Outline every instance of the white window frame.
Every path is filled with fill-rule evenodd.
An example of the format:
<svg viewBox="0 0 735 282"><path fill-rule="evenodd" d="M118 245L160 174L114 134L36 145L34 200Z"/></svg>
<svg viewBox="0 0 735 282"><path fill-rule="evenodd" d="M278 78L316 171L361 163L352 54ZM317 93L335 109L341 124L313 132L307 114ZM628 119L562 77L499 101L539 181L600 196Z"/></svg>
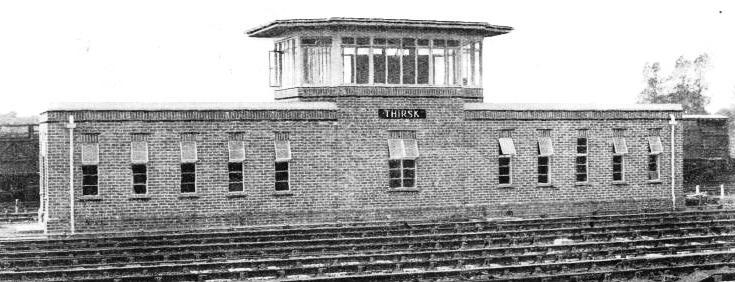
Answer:
<svg viewBox="0 0 735 282"><path fill-rule="evenodd" d="M612 177L613 175L612 181L616 183L623 182L627 181L626 180L625 159L625 155L623 154L613 154L612 163ZM615 171L614 167L615 165L615 157L620 157L620 164L621 168L620 170L621 178L620 180L616 180L614 179Z"/></svg>
<svg viewBox="0 0 735 282"><path fill-rule="evenodd" d="M576 155L575 153L574 170L574 178L576 183L589 183L589 137L582 137L580 136L575 139L575 149ZM584 161L585 170L584 175L585 173L585 181L578 181L577 178L578 173L577 168L578 165L577 160L578 157L585 157L585 163ZM585 140L585 153L578 153L579 142L580 138Z"/></svg>
<svg viewBox="0 0 735 282"><path fill-rule="evenodd" d="M550 185L552 182L552 170L551 172L552 164L552 157L554 153L553 143L551 137L539 137L537 145L538 145L538 150L539 154L537 159L537 184L544 185ZM539 171L540 166L538 162L541 158L546 158L547 161L546 166L547 171L546 172L546 182L542 182L538 181L538 177L542 175Z"/></svg>
<svg viewBox="0 0 735 282"><path fill-rule="evenodd" d="M389 177L388 185L390 189L412 189L418 187L417 164L417 160L420 155L417 139L413 138L396 138L392 136L392 137L388 139L389 159ZM404 186L404 181L406 178L404 175L404 170L405 169L403 162L407 160L413 161L414 165L412 169L414 174L412 178L413 182L413 186ZM390 177L390 161L398 161L400 165L397 167L400 171L400 178L394 178ZM390 187L390 181L394 179L400 179L402 184L398 187Z"/></svg>
<svg viewBox="0 0 735 282"><path fill-rule="evenodd" d="M648 157L646 161L646 172L648 181L656 182L657 181L661 181L661 157L664 152L664 148L662 144L660 136L649 136L647 139L649 148L649 152ZM655 156L656 170L656 178L654 179L650 178L650 172L651 174L650 165L651 163L650 158Z"/></svg>
<svg viewBox="0 0 735 282"><path fill-rule="evenodd" d="M357 86L374 85L415 86L433 86L477 88L482 86L483 67L482 62L482 55L483 44L481 38L450 38L438 36L405 37L398 35L383 35L379 36L361 35L334 35L333 40L339 48L339 63L340 69L339 80L341 85ZM374 54L373 50L377 48L387 48L394 47L398 50L399 64L399 83L388 83L388 54L384 54L386 59L385 66L385 83L375 83ZM356 75L356 63L351 65L351 71L350 81L345 81L344 48L354 48L356 57L360 47L368 48L368 80L366 84L351 83L351 77ZM414 39L414 62L414 83L406 84L403 80L403 38ZM469 44L472 46L468 63L473 66L479 63L476 74L473 69L471 76L477 74L480 78L475 78L467 85L462 84L463 56L462 47ZM428 84L418 84L418 49L428 49L428 73ZM444 84L435 84L434 77L434 69L433 52L434 48L443 50L444 66ZM369 45L357 45L357 38L369 38ZM388 39L398 39L400 43L396 46L386 44ZM387 39L385 45L378 45L374 43L375 38ZM418 46L418 40L429 40L428 46ZM342 38L354 38L354 43L342 43ZM435 47L435 40L444 40L444 46ZM449 47L449 41L457 41L457 46ZM449 61L451 50L453 61Z"/></svg>

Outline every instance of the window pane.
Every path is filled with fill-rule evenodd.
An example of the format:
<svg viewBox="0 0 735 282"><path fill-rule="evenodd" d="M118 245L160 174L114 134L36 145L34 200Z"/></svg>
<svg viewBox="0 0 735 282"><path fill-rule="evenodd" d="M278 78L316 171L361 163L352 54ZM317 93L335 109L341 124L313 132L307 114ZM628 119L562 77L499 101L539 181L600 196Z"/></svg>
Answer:
<svg viewBox="0 0 735 282"><path fill-rule="evenodd" d="M547 157L539 157L538 160L538 165L548 165L548 162L549 158Z"/></svg>
<svg viewBox="0 0 735 282"><path fill-rule="evenodd" d="M417 84L429 84L429 48L418 48L417 63Z"/></svg>
<svg viewBox="0 0 735 282"><path fill-rule="evenodd" d="M133 188L134 193L137 194L146 194L147 192L146 185L134 185Z"/></svg>
<svg viewBox="0 0 735 282"><path fill-rule="evenodd" d="M391 188L396 188L401 187L402 183L401 179L391 179L389 182L390 189Z"/></svg>
<svg viewBox="0 0 735 282"><path fill-rule="evenodd" d="M231 163L228 163L228 171L233 172L242 172L243 168L243 164L239 162L235 162Z"/></svg>
<svg viewBox="0 0 735 282"><path fill-rule="evenodd" d="M503 137L505 138L499 138L500 152L501 155L515 155L516 153L514 143L512 138L507 138Z"/></svg>
<svg viewBox="0 0 735 282"><path fill-rule="evenodd" d="M663 147L661 142L661 138L658 136L647 137L649 145L649 152L653 154L658 154L663 152Z"/></svg>
<svg viewBox="0 0 735 282"><path fill-rule="evenodd" d="M302 52L304 57L303 67L304 73L304 83L309 84L323 84L327 82L329 76L331 64L331 48L323 46L311 46L302 48Z"/></svg>
<svg viewBox="0 0 735 282"><path fill-rule="evenodd" d="M229 173L229 182L242 182L243 178L243 174L241 173Z"/></svg>
<svg viewBox="0 0 735 282"><path fill-rule="evenodd" d="M579 173L586 173L587 168L586 165L577 165L576 168L576 172Z"/></svg>
<svg viewBox="0 0 735 282"><path fill-rule="evenodd" d="M411 169L404 169L403 172L404 173L403 177L406 178L415 178L415 170Z"/></svg>
<svg viewBox="0 0 735 282"><path fill-rule="evenodd" d="M471 74L472 76L472 65L471 50L469 45L466 45L461 48L461 85L469 85L473 84Z"/></svg>
<svg viewBox="0 0 735 282"><path fill-rule="evenodd" d="M280 171L275 173L275 177L276 181L288 181L289 177L289 175L287 171Z"/></svg>
<svg viewBox="0 0 735 282"><path fill-rule="evenodd" d="M415 180L413 179L404 179L403 182L403 187L414 187L415 185Z"/></svg>
<svg viewBox="0 0 735 282"><path fill-rule="evenodd" d="M586 146L587 144L587 139L585 138L578 138L577 141L577 146Z"/></svg>
<svg viewBox="0 0 735 282"><path fill-rule="evenodd" d="M402 51L403 58L403 69L402 67L403 73L403 84L416 84L415 78L416 70L416 47L404 47Z"/></svg>
<svg viewBox="0 0 735 282"><path fill-rule="evenodd" d="M401 178L401 170L397 169L392 169L390 170L389 171L389 177L392 178Z"/></svg>
<svg viewBox="0 0 735 282"><path fill-rule="evenodd" d="M230 192L243 191L243 184L238 182L239 183L229 183L228 189Z"/></svg>
<svg viewBox="0 0 735 282"><path fill-rule="evenodd" d="M539 166L538 169L538 173L541 174L548 174L548 166Z"/></svg>
<svg viewBox="0 0 735 282"><path fill-rule="evenodd" d="M132 165L132 172L135 173L146 173L147 170L146 165Z"/></svg>
<svg viewBox="0 0 735 282"><path fill-rule="evenodd" d="M613 167L613 171L622 171L622 165L620 164L614 164Z"/></svg>
<svg viewBox="0 0 735 282"><path fill-rule="evenodd" d="M576 157L576 163L579 164L586 164L587 160L587 157L583 156L580 156Z"/></svg>
<svg viewBox="0 0 735 282"><path fill-rule="evenodd" d="M510 177L508 176L499 176L499 183L502 184L510 184Z"/></svg>
<svg viewBox="0 0 735 282"><path fill-rule="evenodd" d="M95 165L91 165L89 166L82 166L82 173L85 174L97 174L97 166Z"/></svg>
<svg viewBox="0 0 735 282"><path fill-rule="evenodd" d="M446 68L444 54L444 49L433 49L432 52L433 76L433 81L434 85L444 85L446 81L445 80Z"/></svg>
<svg viewBox="0 0 735 282"><path fill-rule="evenodd" d="M386 63L385 48L373 48L373 57L374 79L374 83L386 83Z"/></svg>
<svg viewBox="0 0 735 282"><path fill-rule="evenodd" d="M288 169L288 162L276 162L275 165L275 170L278 171L287 171Z"/></svg>
<svg viewBox="0 0 735 282"><path fill-rule="evenodd" d="M456 80L457 72L457 60L456 58L457 50L453 49L448 49L447 52L446 60L447 72L446 76L447 78L447 85L456 85L457 83L457 78Z"/></svg>
<svg viewBox="0 0 735 282"><path fill-rule="evenodd" d="M403 160L403 167L406 168L415 168L415 161L413 160Z"/></svg>
<svg viewBox="0 0 735 282"><path fill-rule="evenodd" d="M622 181L622 174L620 173L614 173L613 176L613 180L616 181Z"/></svg>
<svg viewBox="0 0 735 282"><path fill-rule="evenodd" d="M137 175L133 175L133 183L140 184L145 184L147 180L147 176L144 174L135 174Z"/></svg>
<svg viewBox="0 0 735 282"><path fill-rule="evenodd" d="M659 173L656 171L649 171L648 174L648 179L651 180L658 180L659 178Z"/></svg>
<svg viewBox="0 0 735 282"><path fill-rule="evenodd" d="M360 84L367 84L369 81L369 54L370 48L358 48L357 50L356 65L355 70L356 68L355 74L356 78L355 79L355 83Z"/></svg>
<svg viewBox="0 0 735 282"><path fill-rule="evenodd" d="M358 37L360 38L356 38L356 44L359 45L369 45L370 43L370 38L368 37Z"/></svg>
<svg viewBox="0 0 735 282"><path fill-rule="evenodd" d="M185 141L181 142L181 158L182 162L189 162L196 161L197 159L197 149L196 142L190 141Z"/></svg>
<svg viewBox="0 0 735 282"><path fill-rule="evenodd" d="M389 168L393 169L396 168L400 168L401 164L401 160L389 160Z"/></svg>
<svg viewBox="0 0 735 282"><path fill-rule="evenodd" d="M185 163L181 164L181 171L184 172L194 172L195 170L195 164L193 163Z"/></svg>
<svg viewBox="0 0 735 282"><path fill-rule="evenodd" d="M499 165L502 166L508 166L510 163L510 158L499 158Z"/></svg>
<svg viewBox="0 0 735 282"><path fill-rule="evenodd" d="M400 67L401 67L400 63L399 48L386 48L387 64L387 84L400 84L400 78L401 76L400 71Z"/></svg>
<svg viewBox="0 0 735 282"><path fill-rule="evenodd" d="M509 175L510 171L510 168L506 166L502 167L499 167L499 174L502 175Z"/></svg>
<svg viewBox="0 0 735 282"><path fill-rule="evenodd" d="M538 183L548 183L548 175L538 175Z"/></svg>
<svg viewBox="0 0 735 282"><path fill-rule="evenodd" d="M576 181L579 182L586 182L587 180L587 175L585 174L577 174L576 177Z"/></svg>
<svg viewBox="0 0 735 282"><path fill-rule="evenodd" d="M148 160L148 155L147 142L139 142L135 141L137 142L131 142L131 161L134 163L146 163Z"/></svg>
<svg viewBox="0 0 735 282"><path fill-rule="evenodd" d="M85 185L97 185L98 183L98 179L97 175L84 175L82 178L82 184Z"/></svg>
<svg viewBox="0 0 735 282"><path fill-rule="evenodd" d="M195 192L195 185L192 183L182 183L181 186L181 192L184 193L191 193Z"/></svg>
<svg viewBox="0 0 735 282"><path fill-rule="evenodd" d="M84 186L83 185L82 190L83 195L97 195L98 193L98 187L96 186Z"/></svg>
<svg viewBox="0 0 735 282"><path fill-rule="evenodd" d="M181 182L184 183L194 183L195 181L195 174L191 173L186 173L181 175Z"/></svg>
<svg viewBox="0 0 735 282"><path fill-rule="evenodd" d="M478 42L474 42L473 45L473 76L472 74L473 81L473 85L478 86L482 85L481 84L481 71L480 73L481 65L481 44Z"/></svg>
<svg viewBox="0 0 735 282"><path fill-rule="evenodd" d="M355 83L353 72L355 64L355 48L351 47L343 47L343 83Z"/></svg>
<svg viewBox="0 0 735 282"><path fill-rule="evenodd" d="M613 162L616 163L621 163L622 161L622 156L613 156Z"/></svg>
<svg viewBox="0 0 735 282"><path fill-rule="evenodd" d="M275 190L278 191L284 191L289 190L289 183L287 182L276 182L275 185Z"/></svg>

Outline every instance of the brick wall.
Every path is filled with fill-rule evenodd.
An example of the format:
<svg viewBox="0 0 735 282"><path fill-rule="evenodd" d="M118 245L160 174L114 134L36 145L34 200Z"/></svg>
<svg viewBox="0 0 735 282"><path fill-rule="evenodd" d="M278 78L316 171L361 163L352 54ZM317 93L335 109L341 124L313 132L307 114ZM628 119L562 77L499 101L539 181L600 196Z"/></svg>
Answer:
<svg viewBox="0 0 735 282"><path fill-rule="evenodd" d="M41 128L46 157L49 203L47 228L49 232L64 232L69 229L68 158L68 131L63 124L66 114L76 114L78 123L75 133L99 133L99 197L81 197L80 145L75 146L74 169L77 231L183 228L240 224L288 224L331 221L346 221L481 216L486 217L513 216L566 215L599 212L662 210L671 208L670 149L668 112L582 111L567 112L537 110L511 114L501 111L467 111L464 98L358 97L328 98L337 105L338 111L325 110L307 114L273 113L260 114L220 112L209 115L205 113L146 113L147 118L132 118L143 114L127 112L47 112ZM415 131L420 153L417 163L417 190L393 191L388 184L388 133L391 129ZM147 133L150 152L148 198L132 196L129 146L131 133ZM179 141L181 132L197 132L198 156L196 197L179 197ZM233 194L227 192L227 132L246 132L245 192ZM274 192L274 131L290 131L292 154L290 195L280 195ZM497 183L498 132L510 128L518 153L513 159L514 186L500 188ZM550 129L555 153L552 157L551 176L553 187L538 187L536 183L537 129ZM612 184L612 128L625 128L629 153L626 157L626 184ZM574 184L575 140L578 128L589 128L589 184L580 186ZM664 152L661 156L661 182L646 182L647 136L649 128L660 128ZM426 119L379 119L377 109L425 109ZM681 200L681 127L677 125L675 150L676 194Z"/></svg>

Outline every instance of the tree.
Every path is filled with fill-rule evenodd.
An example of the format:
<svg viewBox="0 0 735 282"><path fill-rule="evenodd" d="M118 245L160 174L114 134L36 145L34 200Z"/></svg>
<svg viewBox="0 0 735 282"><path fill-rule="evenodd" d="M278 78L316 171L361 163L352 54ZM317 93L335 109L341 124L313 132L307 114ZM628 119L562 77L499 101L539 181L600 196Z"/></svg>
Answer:
<svg viewBox="0 0 735 282"><path fill-rule="evenodd" d="M685 114L707 114L705 108L709 103L711 99L703 93L708 89L704 76L709 67L709 56L705 53L695 58L693 61L681 56L676 60L672 73L666 77L662 76L659 62L647 63L644 67L643 75L646 83L645 87L638 96L638 103L676 103L682 105Z"/></svg>

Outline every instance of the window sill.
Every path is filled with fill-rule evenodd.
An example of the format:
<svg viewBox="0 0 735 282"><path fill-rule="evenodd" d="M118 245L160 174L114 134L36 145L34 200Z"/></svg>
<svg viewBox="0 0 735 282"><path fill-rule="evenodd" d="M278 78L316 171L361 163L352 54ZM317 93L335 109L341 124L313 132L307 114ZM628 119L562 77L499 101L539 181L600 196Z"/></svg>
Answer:
<svg viewBox="0 0 735 282"><path fill-rule="evenodd" d="M499 183L498 188L503 189L512 189L516 188L516 186L512 184L500 184Z"/></svg>
<svg viewBox="0 0 735 282"><path fill-rule="evenodd" d="M130 200L150 200L152 197L150 195L146 194L131 194L133 195L129 195L128 198Z"/></svg>
<svg viewBox="0 0 735 282"><path fill-rule="evenodd" d="M613 181L612 184L615 185L627 185L629 184L625 181Z"/></svg>
<svg viewBox="0 0 735 282"><path fill-rule="evenodd" d="M554 184L550 183L548 184L537 184L536 187L541 188L556 188Z"/></svg>
<svg viewBox="0 0 735 282"><path fill-rule="evenodd" d="M83 195L78 198L79 201L102 201L102 196L100 195Z"/></svg>
<svg viewBox="0 0 735 282"><path fill-rule="evenodd" d="M420 192L420 190L421 189L413 187L415 188L390 188L389 187L388 192Z"/></svg>
<svg viewBox="0 0 735 282"><path fill-rule="evenodd" d="M227 198L236 198L247 197L247 194L243 192L239 191L237 192L228 192L226 195Z"/></svg>
<svg viewBox="0 0 735 282"><path fill-rule="evenodd" d="M294 194L293 192L289 190L284 190L286 191L276 191L271 195L276 196L293 196Z"/></svg>
<svg viewBox="0 0 735 282"><path fill-rule="evenodd" d="M661 184L664 182L661 180L647 180L646 183L649 184Z"/></svg>
<svg viewBox="0 0 735 282"><path fill-rule="evenodd" d="M592 185L588 182L575 182L575 184L573 185L578 186L590 186Z"/></svg>
<svg viewBox="0 0 735 282"><path fill-rule="evenodd" d="M200 195L199 195L195 193L182 193L178 195L179 200L180 199L190 198L194 199L195 198L200 198Z"/></svg>

